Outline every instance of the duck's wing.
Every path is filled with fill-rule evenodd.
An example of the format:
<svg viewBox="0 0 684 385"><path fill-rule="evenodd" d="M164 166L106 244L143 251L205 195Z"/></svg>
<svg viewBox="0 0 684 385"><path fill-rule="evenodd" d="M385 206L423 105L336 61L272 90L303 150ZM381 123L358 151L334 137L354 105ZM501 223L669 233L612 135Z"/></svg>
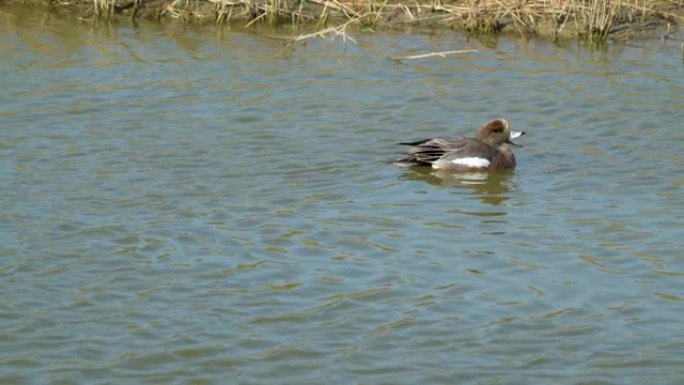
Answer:
<svg viewBox="0 0 684 385"><path fill-rule="evenodd" d="M434 147L446 149L459 146L465 141L466 141L470 138L462 137L435 137L433 138L426 138L408 142L401 142L397 144L402 145L407 145L415 147Z"/></svg>
<svg viewBox="0 0 684 385"><path fill-rule="evenodd" d="M460 137L439 137L407 142L403 142L398 144L412 146L406 151L406 155L397 162L404 164L423 165L431 164L447 154L451 157L469 157L482 156L482 154L489 154L486 156L491 157L491 147L480 141L472 138Z"/></svg>

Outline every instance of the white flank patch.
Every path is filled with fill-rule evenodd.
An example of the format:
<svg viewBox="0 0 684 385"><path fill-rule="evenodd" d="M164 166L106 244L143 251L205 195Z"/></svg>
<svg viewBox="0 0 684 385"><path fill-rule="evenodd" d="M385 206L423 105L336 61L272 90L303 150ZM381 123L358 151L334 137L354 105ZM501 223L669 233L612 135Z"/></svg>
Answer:
<svg viewBox="0 0 684 385"><path fill-rule="evenodd" d="M476 157L465 157L463 158L459 158L451 160L452 164L461 166L475 168L485 168L490 165L490 161L484 158Z"/></svg>
<svg viewBox="0 0 684 385"><path fill-rule="evenodd" d="M510 139L515 139L522 136L523 134L523 132L511 132L510 135Z"/></svg>

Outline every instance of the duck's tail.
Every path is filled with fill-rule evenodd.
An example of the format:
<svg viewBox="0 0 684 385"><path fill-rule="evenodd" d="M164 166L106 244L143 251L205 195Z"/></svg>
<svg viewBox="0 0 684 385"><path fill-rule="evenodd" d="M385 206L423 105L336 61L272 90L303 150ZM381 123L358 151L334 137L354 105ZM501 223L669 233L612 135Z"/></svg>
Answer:
<svg viewBox="0 0 684 385"><path fill-rule="evenodd" d="M424 162L417 159L416 158L416 157L409 154L410 155L404 156L394 161L394 165L397 166L401 167L424 166L429 166L430 164L431 163Z"/></svg>

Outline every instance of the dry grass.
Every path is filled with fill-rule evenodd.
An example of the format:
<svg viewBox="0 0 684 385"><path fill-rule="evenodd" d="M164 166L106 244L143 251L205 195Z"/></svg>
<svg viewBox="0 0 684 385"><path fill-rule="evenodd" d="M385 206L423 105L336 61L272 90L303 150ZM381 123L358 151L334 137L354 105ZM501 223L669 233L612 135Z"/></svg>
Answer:
<svg viewBox="0 0 684 385"><path fill-rule="evenodd" d="M490 34L505 31L514 31L524 37L532 37L538 34L556 36L574 36L591 41L603 41L613 34L636 28L654 20L668 28L667 34L679 30L679 26L684 20L684 0L93 0L92 14L96 17L110 17L116 13L129 12L134 19L137 14L150 17L170 16L185 20L191 18L211 21L217 23L239 22L246 26L257 24L279 25L290 24L296 29L313 25L324 32L330 22L338 26L354 24L364 27L407 24L438 25L462 29L477 34Z"/></svg>

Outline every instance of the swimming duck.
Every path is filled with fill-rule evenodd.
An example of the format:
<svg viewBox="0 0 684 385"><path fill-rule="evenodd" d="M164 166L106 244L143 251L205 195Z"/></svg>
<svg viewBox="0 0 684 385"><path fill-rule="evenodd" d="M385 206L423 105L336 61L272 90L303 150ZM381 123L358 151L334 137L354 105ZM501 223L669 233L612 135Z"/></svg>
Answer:
<svg viewBox="0 0 684 385"><path fill-rule="evenodd" d="M506 144L510 144L523 147L512 140L525 135L524 131L519 132L511 131L510 124L506 119L496 117L477 129L476 138L458 137L438 137L398 143L402 145L411 146L402 157L394 163L400 166L430 166L435 169L461 171L515 169L516 161L513 153Z"/></svg>

